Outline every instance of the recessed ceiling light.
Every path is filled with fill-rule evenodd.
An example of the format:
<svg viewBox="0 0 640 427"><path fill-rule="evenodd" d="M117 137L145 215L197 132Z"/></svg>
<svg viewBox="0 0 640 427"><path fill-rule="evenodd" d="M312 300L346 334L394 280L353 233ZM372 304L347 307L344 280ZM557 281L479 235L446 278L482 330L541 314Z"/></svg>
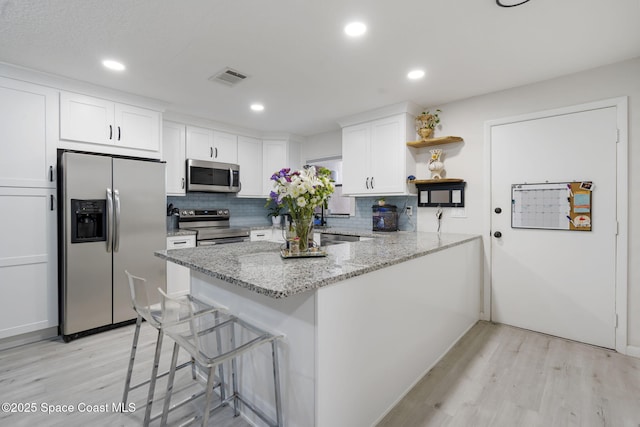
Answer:
<svg viewBox="0 0 640 427"><path fill-rule="evenodd" d="M355 37L363 35L366 32L367 28L365 24L361 22L352 22L345 26L344 30L346 34L352 37Z"/></svg>
<svg viewBox="0 0 640 427"><path fill-rule="evenodd" d="M425 73L423 70L413 70L409 72L407 76L410 79L415 80L424 77Z"/></svg>
<svg viewBox="0 0 640 427"><path fill-rule="evenodd" d="M101 63L107 68L116 71L121 71L125 70L126 67L121 63L117 61L111 60L105 60Z"/></svg>
<svg viewBox="0 0 640 427"><path fill-rule="evenodd" d="M264 105L256 103L250 106L251 110L256 111L263 111L264 109Z"/></svg>

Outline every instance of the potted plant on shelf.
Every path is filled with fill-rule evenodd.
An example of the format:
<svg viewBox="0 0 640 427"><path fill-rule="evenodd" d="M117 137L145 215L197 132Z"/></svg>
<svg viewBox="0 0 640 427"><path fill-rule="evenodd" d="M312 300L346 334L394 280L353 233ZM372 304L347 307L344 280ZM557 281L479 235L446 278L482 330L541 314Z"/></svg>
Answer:
<svg viewBox="0 0 640 427"><path fill-rule="evenodd" d="M436 109L433 114L428 110L423 112L415 118L416 131L423 142L432 136L434 128L440 123L439 113L442 111L440 109Z"/></svg>

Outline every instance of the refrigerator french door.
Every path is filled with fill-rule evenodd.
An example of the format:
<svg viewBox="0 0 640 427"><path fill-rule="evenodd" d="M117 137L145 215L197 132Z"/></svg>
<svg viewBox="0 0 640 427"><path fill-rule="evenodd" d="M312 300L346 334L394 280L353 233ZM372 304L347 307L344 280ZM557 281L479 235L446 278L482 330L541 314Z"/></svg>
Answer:
<svg viewBox="0 0 640 427"><path fill-rule="evenodd" d="M64 236L64 243L61 247L61 332L65 341L93 332L97 332L137 318L132 306L126 271L145 278L155 287L165 288L165 262L154 256L154 252L166 247L166 226L165 163L72 152L61 152L59 158L63 192L61 197L63 222L60 236Z"/></svg>

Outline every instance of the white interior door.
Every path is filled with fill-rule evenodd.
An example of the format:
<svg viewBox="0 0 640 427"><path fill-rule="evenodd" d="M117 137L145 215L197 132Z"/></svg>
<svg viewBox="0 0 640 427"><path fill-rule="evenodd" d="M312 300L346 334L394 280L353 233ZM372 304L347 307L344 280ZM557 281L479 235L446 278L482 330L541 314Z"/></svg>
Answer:
<svg viewBox="0 0 640 427"><path fill-rule="evenodd" d="M494 321L609 348L615 348L616 236L616 144L617 138L616 107L609 107L500 125L491 127L491 276L492 290L491 313ZM593 181L592 202L592 231L579 231L511 228L511 184L552 182Z"/></svg>

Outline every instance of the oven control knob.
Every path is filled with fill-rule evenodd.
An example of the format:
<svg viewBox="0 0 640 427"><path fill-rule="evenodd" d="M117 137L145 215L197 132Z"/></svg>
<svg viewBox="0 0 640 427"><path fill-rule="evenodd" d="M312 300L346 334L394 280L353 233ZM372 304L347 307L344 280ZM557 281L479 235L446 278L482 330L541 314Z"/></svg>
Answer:
<svg viewBox="0 0 640 427"><path fill-rule="evenodd" d="M189 215L195 215L195 213L192 209L190 212L189 210Z"/></svg>
<svg viewBox="0 0 640 427"><path fill-rule="evenodd" d="M228 215L229 214L229 210L225 209L223 212L223 215Z"/></svg>
<svg viewBox="0 0 640 427"><path fill-rule="evenodd" d="M181 215L183 216L187 216L188 214L188 212L186 211L182 211Z"/></svg>

